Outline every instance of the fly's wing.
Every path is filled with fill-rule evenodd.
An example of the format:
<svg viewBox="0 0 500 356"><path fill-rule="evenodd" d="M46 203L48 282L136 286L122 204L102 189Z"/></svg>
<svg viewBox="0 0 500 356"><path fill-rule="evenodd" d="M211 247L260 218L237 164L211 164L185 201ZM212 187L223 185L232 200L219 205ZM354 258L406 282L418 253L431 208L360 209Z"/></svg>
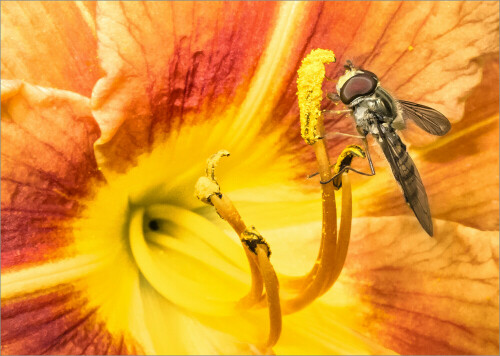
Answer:
<svg viewBox="0 0 500 356"><path fill-rule="evenodd" d="M399 137L392 128L383 127L378 123L379 135L378 141L389 163L395 178L403 190L405 199L413 211L424 230L431 236L433 235L433 228L429 206L427 196L421 179L417 169L413 161L406 150L406 147Z"/></svg>
<svg viewBox="0 0 500 356"><path fill-rule="evenodd" d="M408 101L398 100L402 108L404 118L413 120L420 128L433 135L441 136L447 133L452 126L446 117L436 110L429 107Z"/></svg>

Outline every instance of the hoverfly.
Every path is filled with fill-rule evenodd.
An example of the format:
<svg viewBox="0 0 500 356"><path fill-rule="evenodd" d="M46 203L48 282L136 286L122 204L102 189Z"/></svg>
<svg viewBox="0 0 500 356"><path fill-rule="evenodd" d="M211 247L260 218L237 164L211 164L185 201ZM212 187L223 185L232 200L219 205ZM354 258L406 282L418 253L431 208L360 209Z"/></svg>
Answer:
<svg viewBox="0 0 500 356"><path fill-rule="evenodd" d="M433 135L442 136L450 130L451 124L445 116L430 107L407 101L397 100L381 86L378 78L374 73L354 67L351 61L347 61L345 74L339 78L336 88L338 94L328 93L328 98L336 102L340 101L348 107L347 111L353 116L357 130L364 143L371 171L371 174L361 173L367 175L374 175L375 171L369 153L366 137L369 133L374 137L381 147L396 180L403 190L404 198L414 213L424 230L431 236L433 235L433 226L426 192L416 166L406 150L406 146L395 131L405 129L405 119L411 119L423 130Z"/></svg>

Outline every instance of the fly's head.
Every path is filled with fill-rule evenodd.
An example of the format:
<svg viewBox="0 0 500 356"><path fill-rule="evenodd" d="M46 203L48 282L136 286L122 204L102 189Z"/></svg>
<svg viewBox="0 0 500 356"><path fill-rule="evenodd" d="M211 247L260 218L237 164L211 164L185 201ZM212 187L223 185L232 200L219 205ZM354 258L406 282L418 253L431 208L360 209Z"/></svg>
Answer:
<svg viewBox="0 0 500 356"><path fill-rule="evenodd" d="M356 98L373 94L379 83L378 77L372 72L356 68L349 59L344 66L346 72L340 77L336 86L337 91L342 102L347 105L351 104Z"/></svg>

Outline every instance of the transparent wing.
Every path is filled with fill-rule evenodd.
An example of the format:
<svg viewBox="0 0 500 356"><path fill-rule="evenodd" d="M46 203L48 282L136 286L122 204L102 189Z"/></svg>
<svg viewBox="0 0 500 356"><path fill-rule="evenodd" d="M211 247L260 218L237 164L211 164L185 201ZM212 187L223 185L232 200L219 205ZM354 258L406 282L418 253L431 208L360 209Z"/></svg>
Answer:
<svg viewBox="0 0 500 356"><path fill-rule="evenodd" d="M413 211L424 230L431 236L433 235L433 226L426 192L418 171L413 161L406 150L406 147L399 137L392 128L388 128L382 127L379 123L378 127L379 131L379 137L378 141L389 163L395 178L401 187L403 191L405 199Z"/></svg>
<svg viewBox="0 0 500 356"><path fill-rule="evenodd" d="M421 128L427 132L434 135L441 136L447 133L451 129L451 124L445 116L436 110L429 107L408 101L398 100L403 110L403 117L412 120Z"/></svg>

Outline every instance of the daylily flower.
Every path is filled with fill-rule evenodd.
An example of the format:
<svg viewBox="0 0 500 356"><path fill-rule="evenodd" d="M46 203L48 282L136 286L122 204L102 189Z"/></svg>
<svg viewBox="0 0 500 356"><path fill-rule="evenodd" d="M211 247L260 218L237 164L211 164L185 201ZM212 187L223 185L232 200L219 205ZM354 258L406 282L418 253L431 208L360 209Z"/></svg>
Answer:
<svg viewBox="0 0 500 356"><path fill-rule="evenodd" d="M218 182L246 222L256 226L272 248L271 260L278 274L301 276L312 268L321 242L321 198L318 180L304 178L316 170L312 149L301 140L296 81L300 61L314 48L334 50L338 62L325 65L327 78L337 78L346 59L377 73L383 85L399 98L432 106L445 114L453 124L450 134L436 140L411 125L402 135L425 183L434 220L434 238L429 238L405 204L400 191L375 143L372 147L377 174L373 177L351 175L353 194L352 236L344 271L332 289L304 309L283 317L282 334L273 351L280 354L385 353L498 354L498 2L237 2L225 3L203 2L2 2L1 46L2 102L2 214L1 345L4 354L242 354L268 352L260 347L268 335L267 309L235 311L230 307L249 290L251 273L237 236L212 208L194 198L194 184L204 173L207 158L222 148L232 153L217 169ZM325 114L326 131L354 132L352 118ZM336 138L325 142L334 158L352 139ZM334 92L335 83L326 80L323 89Z"/></svg>

